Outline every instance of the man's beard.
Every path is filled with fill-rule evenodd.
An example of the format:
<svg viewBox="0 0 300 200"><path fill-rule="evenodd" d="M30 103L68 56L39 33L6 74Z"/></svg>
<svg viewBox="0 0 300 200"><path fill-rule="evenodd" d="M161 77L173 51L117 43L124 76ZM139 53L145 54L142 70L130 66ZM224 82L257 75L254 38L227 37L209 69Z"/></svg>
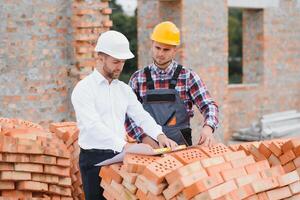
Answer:
<svg viewBox="0 0 300 200"><path fill-rule="evenodd" d="M157 60L153 57L154 64L161 66L165 66L167 64L171 62L171 60L169 60L165 62L161 63L157 62Z"/></svg>
<svg viewBox="0 0 300 200"><path fill-rule="evenodd" d="M121 71L111 71L107 70L108 68L106 64L103 66L103 70L106 76L110 79L118 79L121 73Z"/></svg>

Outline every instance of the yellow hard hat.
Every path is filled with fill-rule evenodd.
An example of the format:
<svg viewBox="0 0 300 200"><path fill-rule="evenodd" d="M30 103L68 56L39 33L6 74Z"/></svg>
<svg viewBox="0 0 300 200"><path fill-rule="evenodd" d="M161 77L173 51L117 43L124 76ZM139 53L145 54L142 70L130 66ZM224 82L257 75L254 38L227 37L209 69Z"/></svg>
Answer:
<svg viewBox="0 0 300 200"><path fill-rule="evenodd" d="M176 45L176 46L180 44L180 32L178 28L177 28L175 24L169 21L165 21L155 26L151 36L151 40L161 43L166 44L172 45Z"/></svg>

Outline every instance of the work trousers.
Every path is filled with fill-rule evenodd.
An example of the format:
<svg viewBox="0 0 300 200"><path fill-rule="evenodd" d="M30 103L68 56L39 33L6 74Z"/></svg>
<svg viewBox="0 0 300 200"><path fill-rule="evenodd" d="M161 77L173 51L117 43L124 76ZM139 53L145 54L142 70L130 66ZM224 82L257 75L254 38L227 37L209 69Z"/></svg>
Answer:
<svg viewBox="0 0 300 200"><path fill-rule="evenodd" d="M103 161L111 158L118 154L119 153L112 150L107 150L95 149L87 150L81 149L79 157L79 163L83 186L84 191L86 200L106 200L103 196L103 189L100 185L101 179L99 176L99 174L101 167L99 166L93 166L96 164Z"/></svg>

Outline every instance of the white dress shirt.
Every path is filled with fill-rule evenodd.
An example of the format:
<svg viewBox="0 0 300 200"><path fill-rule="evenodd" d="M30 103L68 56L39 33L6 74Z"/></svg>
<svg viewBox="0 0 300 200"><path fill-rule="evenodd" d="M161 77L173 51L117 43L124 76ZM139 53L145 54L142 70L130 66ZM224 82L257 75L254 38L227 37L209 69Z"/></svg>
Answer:
<svg viewBox="0 0 300 200"><path fill-rule="evenodd" d="M145 132L154 139L157 140L157 136L162 132L162 128L155 121L148 112L144 110L141 104L132 90L128 85L121 81L117 80L113 80L110 85L104 76L95 69L91 74L79 82L73 90L71 99L75 110L77 121L77 125L80 131L78 142L80 147L84 149L111 149L115 151L121 152L126 143L125 140L126 132L124 124L126 113L136 122L138 126L142 127Z"/></svg>

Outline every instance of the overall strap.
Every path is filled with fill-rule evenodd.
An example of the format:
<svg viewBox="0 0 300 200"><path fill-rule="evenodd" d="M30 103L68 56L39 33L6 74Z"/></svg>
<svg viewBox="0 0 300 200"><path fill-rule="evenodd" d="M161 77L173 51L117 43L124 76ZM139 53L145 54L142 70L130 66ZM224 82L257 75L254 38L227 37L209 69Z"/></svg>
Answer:
<svg viewBox="0 0 300 200"><path fill-rule="evenodd" d="M178 65L172 77L169 82L169 89L175 89L179 75L181 70L182 70L183 66L179 64Z"/></svg>
<svg viewBox="0 0 300 200"><path fill-rule="evenodd" d="M154 82L151 76L151 74L149 66L147 66L144 70L146 77L146 81L147 89L152 90L154 89Z"/></svg>

